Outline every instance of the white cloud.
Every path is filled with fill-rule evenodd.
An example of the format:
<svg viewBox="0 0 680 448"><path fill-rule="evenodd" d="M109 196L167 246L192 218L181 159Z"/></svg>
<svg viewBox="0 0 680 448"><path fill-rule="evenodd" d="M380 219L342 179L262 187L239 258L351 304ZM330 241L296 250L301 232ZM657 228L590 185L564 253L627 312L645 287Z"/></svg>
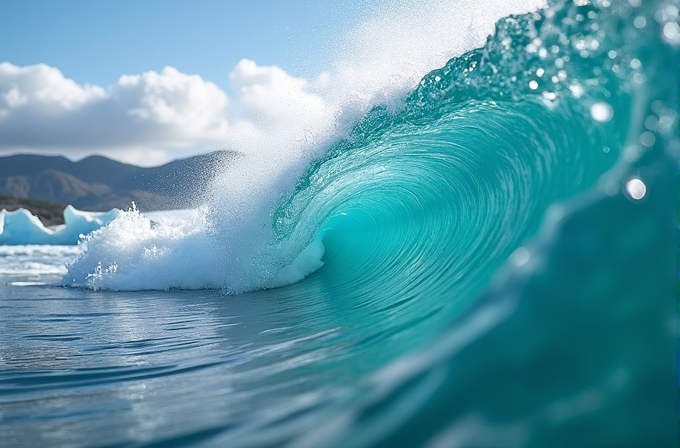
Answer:
<svg viewBox="0 0 680 448"><path fill-rule="evenodd" d="M224 137L230 126L227 118L229 102L227 95L213 83L203 80L200 76L184 74L171 67L164 68L160 73L154 72L122 76L117 83L105 89L99 86L81 85L66 77L57 69L44 64L22 67L4 61L0 66L0 152L32 151L36 152L103 153L126 159L136 150L197 150ZM159 160L157 153L153 158L155 163Z"/></svg>
<svg viewBox="0 0 680 448"><path fill-rule="evenodd" d="M36 112L48 114L53 114L76 110L86 104L106 97L106 93L101 87L87 85L81 86L70 79L66 79L58 69L42 64L24 67L20 67L4 61L0 66L0 109L10 113L14 110L21 108L31 108Z"/></svg>
<svg viewBox="0 0 680 448"><path fill-rule="evenodd" d="M126 75L121 77L112 91L112 97L123 105L128 115L137 120L164 126L169 125L183 133L190 135L199 132L209 132L219 130L225 125L224 113L229 102L226 94L214 84L204 81L200 76L183 74L171 67L165 67L161 73L147 72L140 75Z"/></svg>
<svg viewBox="0 0 680 448"><path fill-rule="evenodd" d="M339 44L333 67L312 80L296 77L275 66L261 66L249 59L241 60L228 76L236 94L232 99L216 85L196 75L185 74L169 66L162 70L121 76L115 84L105 87L79 84L63 75L59 69L42 64L22 67L6 62L0 63L0 154L23 151L77 155L97 153L123 160L147 165L190 154L210 146L237 150L253 154L277 166L292 159L305 160L322 143L344 131L376 103L398 105L403 94L413 89L421 77L430 70L441 66L450 58L482 44L497 19L510 13L530 10L542 5L545 0L469 1L404 0L396 5L390 1L378 7Z"/></svg>
<svg viewBox="0 0 680 448"><path fill-rule="evenodd" d="M314 86L304 79L291 76L277 66L258 66L254 61L243 59L229 76L236 92L237 113L231 110L232 101L222 89L196 75L184 74L171 67L164 68L160 73L152 71L136 75L124 75L113 85L106 88L88 85L82 86L64 76L58 69L44 65L20 67L7 62L0 64L0 154L24 151L43 153L55 152L76 157L93 153L104 154L117 159L149 165L215 145L245 152L264 151L289 145L300 148L299 141L331 126L333 107L321 96L313 91Z"/></svg>

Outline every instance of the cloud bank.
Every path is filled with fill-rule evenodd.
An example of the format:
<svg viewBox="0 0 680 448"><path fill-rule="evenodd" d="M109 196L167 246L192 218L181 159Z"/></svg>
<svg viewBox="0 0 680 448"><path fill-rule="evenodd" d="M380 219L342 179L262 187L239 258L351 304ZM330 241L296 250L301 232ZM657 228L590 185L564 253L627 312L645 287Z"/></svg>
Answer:
<svg viewBox="0 0 680 448"><path fill-rule="evenodd" d="M0 63L0 153L27 151L39 152L102 153L118 158L135 160L134 154L143 149L146 158L154 149L162 154L150 161L172 157L172 152L193 151L218 144L247 152L266 141L277 140L283 130L287 134L305 127L316 130L321 118L329 112L327 101L309 90L314 86L304 79L294 77L277 67L264 67L244 58L232 71L230 79L237 93L237 108L222 89L197 75L184 74L171 67L165 67L160 73L151 71L136 75L122 75L115 84L106 88L89 85L80 85L65 76L59 69L42 64L22 67L6 62Z"/></svg>
<svg viewBox="0 0 680 448"><path fill-rule="evenodd" d="M542 6L544 0L530 0L499 2L489 0L477 2L412 1L380 7L336 45L336 63L313 80L296 77L277 66L260 66L253 60L242 59L227 76L235 92L232 97L213 83L195 74L185 74L170 66L162 70L122 76L112 86L81 85L65 76L58 68L45 65L18 66L8 62L0 62L0 155L19 152L65 154L76 157L97 153L136 164L152 165L209 148L226 148L248 153L283 153L298 157L307 150L337 136L376 103L397 104L404 93L412 89L425 73L444 64L448 59L482 44L497 19L511 13L522 12Z"/></svg>

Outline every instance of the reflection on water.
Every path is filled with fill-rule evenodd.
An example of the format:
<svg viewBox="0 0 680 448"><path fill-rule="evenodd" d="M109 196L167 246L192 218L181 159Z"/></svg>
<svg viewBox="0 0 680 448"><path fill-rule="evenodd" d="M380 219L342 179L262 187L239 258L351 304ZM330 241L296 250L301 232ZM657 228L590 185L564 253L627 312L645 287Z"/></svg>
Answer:
<svg viewBox="0 0 680 448"><path fill-rule="evenodd" d="M231 430L244 423L275 419L299 408L327 404L369 371L411 348L437 328L433 323L408 317L381 319L378 307L367 304L336 303L308 286L302 289L294 285L273 291L226 297L220 291L98 292L46 286L21 287L0 284L0 438L5 446L38 446L46 443L83 446L100 439L112 444L130 441L169 439L181 434L199 438L209 429L210 434Z"/></svg>

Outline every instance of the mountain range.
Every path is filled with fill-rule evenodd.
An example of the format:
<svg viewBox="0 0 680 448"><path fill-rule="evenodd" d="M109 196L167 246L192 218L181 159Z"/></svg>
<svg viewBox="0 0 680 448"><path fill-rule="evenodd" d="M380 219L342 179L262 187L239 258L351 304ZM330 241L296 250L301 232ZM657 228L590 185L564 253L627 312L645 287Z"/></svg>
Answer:
<svg viewBox="0 0 680 448"><path fill-rule="evenodd" d="M19 199L34 199L61 204L70 204L79 209L95 211L106 211L112 208L128 209L134 200L140 210L148 211L195 207L204 188L222 167L229 165L240 154L230 151L218 151L210 153L173 161L158 167L148 168L125 164L100 156L92 156L75 162L61 156L19 155L0 157L0 193Z"/></svg>

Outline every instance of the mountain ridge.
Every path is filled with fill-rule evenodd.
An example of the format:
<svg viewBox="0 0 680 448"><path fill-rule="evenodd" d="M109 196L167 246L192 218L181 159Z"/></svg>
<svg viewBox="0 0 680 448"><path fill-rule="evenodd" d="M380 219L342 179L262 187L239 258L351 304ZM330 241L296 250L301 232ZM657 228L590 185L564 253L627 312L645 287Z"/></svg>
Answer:
<svg viewBox="0 0 680 448"><path fill-rule="evenodd" d="M228 166L240 154L232 151L216 151L183 159L178 159L157 167L147 168L118 162L102 156L91 156L76 162L61 156L48 156L25 154L0 157L0 194L21 200L32 199L61 204L71 204L76 208L95 211L105 211L115 208L127 209L134 200L140 210L151 211L195 207L204 188L223 166Z"/></svg>

